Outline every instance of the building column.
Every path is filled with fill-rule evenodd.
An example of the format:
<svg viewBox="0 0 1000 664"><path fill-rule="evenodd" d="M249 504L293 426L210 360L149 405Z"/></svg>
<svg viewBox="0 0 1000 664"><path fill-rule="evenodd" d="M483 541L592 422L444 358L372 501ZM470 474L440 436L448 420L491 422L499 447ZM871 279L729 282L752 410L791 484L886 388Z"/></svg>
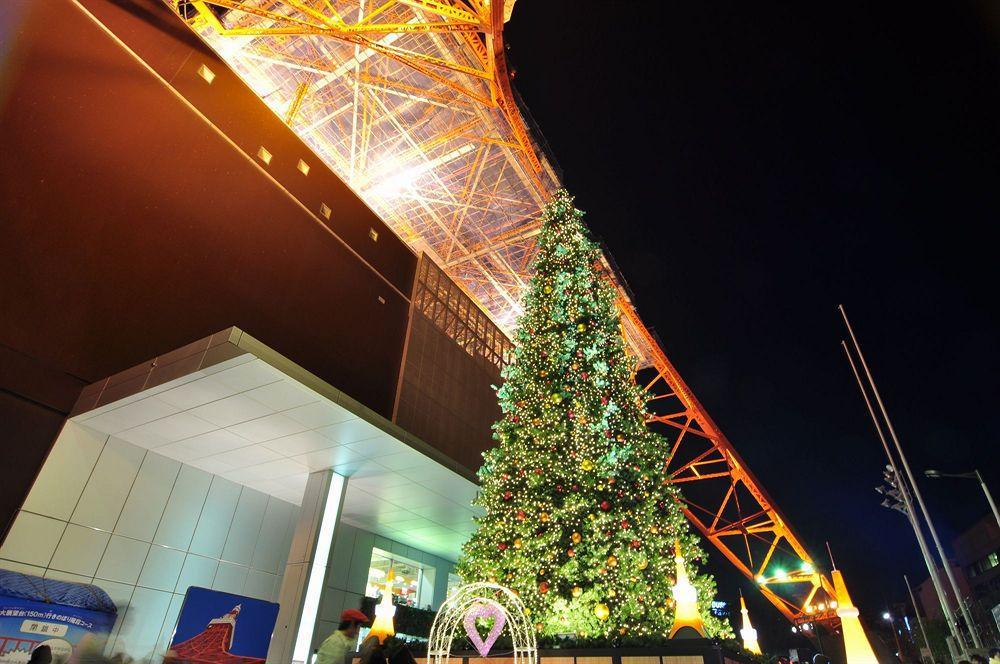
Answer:
<svg viewBox="0 0 1000 664"><path fill-rule="evenodd" d="M328 571L328 564L341 513L348 479L329 470L310 473L304 494L279 595L280 609L268 653L267 664L304 664L312 658L310 649L322 592Z"/></svg>

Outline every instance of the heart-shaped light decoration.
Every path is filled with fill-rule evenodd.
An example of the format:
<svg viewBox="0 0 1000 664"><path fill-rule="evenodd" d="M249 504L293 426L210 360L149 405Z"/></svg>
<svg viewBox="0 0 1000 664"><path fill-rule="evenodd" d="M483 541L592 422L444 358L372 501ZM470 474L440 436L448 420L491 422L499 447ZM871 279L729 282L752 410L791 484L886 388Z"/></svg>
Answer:
<svg viewBox="0 0 1000 664"><path fill-rule="evenodd" d="M472 605L465 614L463 624L467 635L481 656L486 657L501 633L506 623L506 617L503 611L494 604L481 602ZM489 633L484 640L479 633L476 627L476 620L480 618L491 618L495 620Z"/></svg>

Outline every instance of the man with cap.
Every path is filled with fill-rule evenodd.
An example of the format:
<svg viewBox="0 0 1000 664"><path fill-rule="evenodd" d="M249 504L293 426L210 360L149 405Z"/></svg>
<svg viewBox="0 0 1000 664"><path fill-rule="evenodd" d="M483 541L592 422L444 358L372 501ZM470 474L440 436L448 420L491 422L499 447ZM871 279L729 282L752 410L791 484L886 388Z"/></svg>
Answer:
<svg viewBox="0 0 1000 664"><path fill-rule="evenodd" d="M342 612L338 629L326 639L320 646L316 660L316 664L345 664L347 656L355 651L360 625L367 625L370 621L368 617L360 611L355 609L347 609Z"/></svg>

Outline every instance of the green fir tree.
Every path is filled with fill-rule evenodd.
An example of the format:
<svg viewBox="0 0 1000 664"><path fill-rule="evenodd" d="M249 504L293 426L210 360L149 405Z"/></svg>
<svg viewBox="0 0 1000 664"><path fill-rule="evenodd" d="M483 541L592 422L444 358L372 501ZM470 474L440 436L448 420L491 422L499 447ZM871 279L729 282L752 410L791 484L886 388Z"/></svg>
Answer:
<svg viewBox="0 0 1000 664"><path fill-rule="evenodd" d="M634 363L625 349L615 291L603 271L600 251L587 232L569 194L561 189L544 211L533 280L525 297L512 361L505 369L498 395L503 417L493 426L497 445L485 453L480 475L481 492L476 502L485 510L457 565L465 581L493 580L518 592L538 632L544 636L572 635L576 639L603 641L655 641L667 637L673 622L674 543L679 541L692 584L696 587L705 626L710 636L730 636L731 627L708 612L715 590L714 578L699 570L707 559L680 508L677 489L665 481L664 468L670 444L645 426L646 396L633 380Z"/></svg>

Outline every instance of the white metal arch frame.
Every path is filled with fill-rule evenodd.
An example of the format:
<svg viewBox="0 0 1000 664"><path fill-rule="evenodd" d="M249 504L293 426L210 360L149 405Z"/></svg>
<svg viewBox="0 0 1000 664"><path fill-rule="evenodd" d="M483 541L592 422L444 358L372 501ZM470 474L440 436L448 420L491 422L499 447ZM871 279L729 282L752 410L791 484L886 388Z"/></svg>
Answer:
<svg viewBox="0 0 1000 664"><path fill-rule="evenodd" d="M498 584L482 582L463 585L443 603L435 617L429 637L428 650L428 664L446 664L451 658L451 646L457 629L470 609L478 604L495 607L504 615L513 645L513 664L535 664L537 652L536 638L533 627L525 613L524 605L512 591Z"/></svg>

